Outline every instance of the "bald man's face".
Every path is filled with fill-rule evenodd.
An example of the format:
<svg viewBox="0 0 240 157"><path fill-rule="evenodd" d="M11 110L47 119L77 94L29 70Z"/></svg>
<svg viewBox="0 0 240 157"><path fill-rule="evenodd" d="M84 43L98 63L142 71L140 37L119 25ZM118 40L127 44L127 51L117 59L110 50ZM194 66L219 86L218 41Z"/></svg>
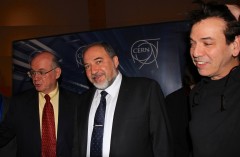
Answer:
<svg viewBox="0 0 240 157"><path fill-rule="evenodd" d="M32 80L35 87L37 91L42 92L45 94L47 94L54 90L56 88L57 84L57 80L60 76L61 72L61 69L58 67L54 67L52 62L53 56L49 53L42 53L32 60L31 64L31 68L35 73L36 74L32 75ZM44 72L43 73L43 75L36 73L40 71ZM47 74L44 74L45 73Z"/></svg>

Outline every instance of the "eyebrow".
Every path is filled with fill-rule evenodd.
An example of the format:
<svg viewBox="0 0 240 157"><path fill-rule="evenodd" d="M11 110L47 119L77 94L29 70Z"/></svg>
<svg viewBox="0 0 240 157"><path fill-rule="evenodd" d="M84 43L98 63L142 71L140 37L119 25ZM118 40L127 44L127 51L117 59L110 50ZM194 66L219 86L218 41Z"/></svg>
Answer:
<svg viewBox="0 0 240 157"><path fill-rule="evenodd" d="M31 68L31 70L36 71L42 71L47 69L41 68L37 70L35 70Z"/></svg>
<svg viewBox="0 0 240 157"><path fill-rule="evenodd" d="M201 40L215 40L211 37L203 37L205 38L201 38Z"/></svg>
<svg viewBox="0 0 240 157"><path fill-rule="evenodd" d="M103 59L103 57L98 57L93 60L95 61L101 59ZM85 63L82 65L88 65L90 63Z"/></svg>
<svg viewBox="0 0 240 157"><path fill-rule="evenodd" d="M93 60L103 59L103 57L98 57Z"/></svg>
<svg viewBox="0 0 240 157"><path fill-rule="evenodd" d="M202 37L204 38L201 38L199 39L204 41L205 40L214 40L214 38L210 37ZM196 41L197 40L193 40L192 38L189 39L192 41Z"/></svg>

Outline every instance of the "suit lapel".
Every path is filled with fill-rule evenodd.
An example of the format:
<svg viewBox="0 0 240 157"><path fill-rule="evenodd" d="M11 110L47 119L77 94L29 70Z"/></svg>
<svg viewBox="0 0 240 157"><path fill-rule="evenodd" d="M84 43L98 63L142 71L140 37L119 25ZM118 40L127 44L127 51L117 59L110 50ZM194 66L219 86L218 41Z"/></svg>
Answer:
<svg viewBox="0 0 240 157"><path fill-rule="evenodd" d="M88 93L84 94L82 98L80 103L81 103L79 108L78 113L81 113L78 116L78 121L81 121L81 123L79 123L79 129L78 131L82 130L84 131L80 132L80 136L82 143L80 145L82 149L81 150L82 154L86 155L87 146L88 130L88 124L89 114L91 106L96 89L97 88L94 88L90 90L89 89Z"/></svg>
<svg viewBox="0 0 240 157"><path fill-rule="evenodd" d="M40 134L40 127L39 112L39 105L38 92L34 92L33 95L34 96L30 96L29 103L29 108L32 108L33 111L29 114L31 114L31 117L33 117L33 122L34 128L38 131L36 132L39 136ZM33 107L30 107L31 106Z"/></svg>
<svg viewBox="0 0 240 157"><path fill-rule="evenodd" d="M113 129L114 127L114 126L119 125L117 124L123 120L119 117L123 117L123 115L126 110L125 105L124 107L126 100L130 99L129 98L129 88L126 77L123 76L120 89L115 110L113 122Z"/></svg>
<svg viewBox="0 0 240 157"><path fill-rule="evenodd" d="M57 129L56 127L57 131L57 148L60 144L59 143L61 140L62 134L61 130L63 129L58 129L59 128L62 128L63 124L64 126L64 121L65 121L63 117L65 117L65 114L68 113L64 111L66 111L67 103L67 98L63 96L65 95L63 90L59 88L59 98L58 102L59 100L58 113L58 127Z"/></svg>
<svg viewBox="0 0 240 157"><path fill-rule="evenodd" d="M74 118L74 109L72 108L74 104L69 104L72 103L72 99L70 102L68 95L64 89L63 88L59 88L59 98L58 115L58 128L56 128L57 130L57 153L64 151L63 148L64 145L66 145L66 141L70 135L65 133L68 129L74 129L68 127L72 125L68 124L71 122L74 123L73 120L74 122L73 116ZM72 120L71 118L72 116Z"/></svg>
<svg viewBox="0 0 240 157"><path fill-rule="evenodd" d="M122 80L118 97L114 114L112 129L111 142L110 150L110 156L114 155L111 152L118 152L119 150L118 144L119 132L122 131L118 129L119 127L121 128L122 123L124 120L124 115L126 111L127 107L124 105L126 105L125 101L129 99L129 88L126 77L123 76Z"/></svg>
<svg viewBox="0 0 240 157"><path fill-rule="evenodd" d="M29 94L33 94L26 96L30 99L27 102L26 106L28 111L29 116L29 120L32 121L28 124L32 126L32 129L28 131L32 132L28 134L33 136L30 137L31 139L32 137L35 145L36 150L36 154L38 151L40 154L41 150L41 135L40 128L39 111L39 107L38 92L34 90Z"/></svg>

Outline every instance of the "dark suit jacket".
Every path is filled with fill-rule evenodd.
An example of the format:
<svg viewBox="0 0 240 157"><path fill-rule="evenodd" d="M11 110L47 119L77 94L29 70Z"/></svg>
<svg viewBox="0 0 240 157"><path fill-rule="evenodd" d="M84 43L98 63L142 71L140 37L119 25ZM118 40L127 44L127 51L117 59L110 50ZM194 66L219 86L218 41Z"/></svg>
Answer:
<svg viewBox="0 0 240 157"><path fill-rule="evenodd" d="M189 129L190 109L189 100L189 96L190 88L186 86L181 88L174 92L166 96L166 107L170 121L172 127L172 131L174 139L174 143L175 157L189 157L191 152L191 145Z"/></svg>
<svg viewBox="0 0 240 157"><path fill-rule="evenodd" d="M40 130L39 111L38 94L35 90L30 90L12 98L9 111L5 119L0 126L0 147L4 145L11 139L16 135L17 141L17 157L41 157L41 137ZM78 95L67 91L61 88L59 91L59 109L57 141L57 157L67 157L71 156L72 145L73 135L73 125L76 103L78 103Z"/></svg>
<svg viewBox="0 0 240 157"><path fill-rule="evenodd" d="M0 149L0 157L16 157L16 138L15 138L11 140L8 144L1 148ZM9 109L9 101L10 99L6 97L3 96L3 107L2 105L3 109L2 107L3 111L3 116L2 118L4 119L6 114Z"/></svg>
<svg viewBox="0 0 240 157"><path fill-rule="evenodd" d="M110 152L110 157L166 157L170 155L170 141L167 118L165 108L164 96L157 82L146 78L129 78L123 77L115 110L112 129ZM75 127L74 150L74 157L86 157L87 142L88 120L90 108L96 89L91 89L82 95L80 105L78 106Z"/></svg>
<svg viewBox="0 0 240 157"><path fill-rule="evenodd" d="M2 101L3 105L2 103L3 107L2 105L3 109L2 111L3 111L2 115L3 113L3 118L4 118L8 110L10 101L10 98L3 96L2 97Z"/></svg>

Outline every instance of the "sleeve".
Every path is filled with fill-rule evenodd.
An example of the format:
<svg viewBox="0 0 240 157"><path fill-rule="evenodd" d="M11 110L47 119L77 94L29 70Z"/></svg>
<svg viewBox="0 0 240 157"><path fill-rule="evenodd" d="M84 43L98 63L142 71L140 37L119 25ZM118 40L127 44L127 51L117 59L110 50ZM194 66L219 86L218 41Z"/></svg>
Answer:
<svg viewBox="0 0 240 157"><path fill-rule="evenodd" d="M72 157L78 157L80 156L79 151L79 143L78 139L79 141L78 132L79 134L78 125L78 119L77 121L78 117L78 110L79 106L77 104L76 106L76 111L74 117L74 133L73 142L72 153Z"/></svg>
<svg viewBox="0 0 240 157"><path fill-rule="evenodd" d="M168 117L165 107L165 101L163 93L158 83L154 81L151 85L150 90L149 100L150 106L150 132L152 140L153 149L154 155L156 157L169 157L173 156L174 152L173 145L173 138Z"/></svg>
<svg viewBox="0 0 240 157"><path fill-rule="evenodd" d="M4 146L14 138L15 134L14 127L14 122L13 124L14 118L14 107L15 103L12 101L10 101L9 108L9 109L6 113L6 115L3 120L0 124L0 147L3 147Z"/></svg>

